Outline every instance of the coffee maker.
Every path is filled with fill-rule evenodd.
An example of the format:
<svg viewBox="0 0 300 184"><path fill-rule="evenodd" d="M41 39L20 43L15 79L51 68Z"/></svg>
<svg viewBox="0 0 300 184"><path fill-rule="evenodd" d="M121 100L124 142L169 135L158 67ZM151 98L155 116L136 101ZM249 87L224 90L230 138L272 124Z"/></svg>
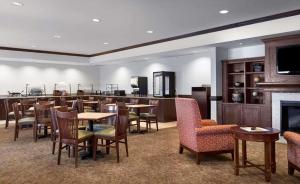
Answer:
<svg viewBox="0 0 300 184"><path fill-rule="evenodd" d="M140 96L147 96L148 94L148 82L147 77L133 76L132 76L130 81L131 85L131 86L133 89L133 90L132 94Z"/></svg>

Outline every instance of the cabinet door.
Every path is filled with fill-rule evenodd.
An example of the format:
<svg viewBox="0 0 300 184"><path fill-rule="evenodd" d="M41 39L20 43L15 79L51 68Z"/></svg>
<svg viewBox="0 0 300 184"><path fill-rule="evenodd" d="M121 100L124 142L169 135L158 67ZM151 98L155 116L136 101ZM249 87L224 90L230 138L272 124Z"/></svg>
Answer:
<svg viewBox="0 0 300 184"><path fill-rule="evenodd" d="M242 125L245 126L261 126L261 107L259 106L252 106L244 105L242 109L243 114L242 117Z"/></svg>
<svg viewBox="0 0 300 184"><path fill-rule="evenodd" d="M236 124L240 125L241 123L241 110L242 108L241 104L223 104L222 111L222 123L225 124Z"/></svg>

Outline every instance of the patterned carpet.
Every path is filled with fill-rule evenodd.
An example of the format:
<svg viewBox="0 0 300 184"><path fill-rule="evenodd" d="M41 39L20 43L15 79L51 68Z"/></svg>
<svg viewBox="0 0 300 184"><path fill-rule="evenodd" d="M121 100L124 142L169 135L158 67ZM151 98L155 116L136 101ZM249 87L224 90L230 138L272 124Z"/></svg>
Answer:
<svg viewBox="0 0 300 184"><path fill-rule="evenodd" d="M21 130L19 140L13 143L13 126L10 126L8 130L0 126L0 184L25 184L29 183L33 184L60 183L72 184L83 183L98 183L102 184L115 183L136 183L140 184L147 183L168 183L172 184L183 183L201 183L205 184L214 183L222 183L253 184L265 183L262 172L254 168L241 169L240 176L233 176L233 163L229 154L214 156L205 156L200 165L195 164L195 156L185 150L183 155L178 154L178 134L176 128L171 128L163 129L158 132L154 131L146 134L133 134L129 136L129 157L125 157L125 150L123 144L121 147L120 163L116 164L116 158L114 149L111 150L111 154L95 161L91 160L80 160L78 169L74 169L74 158L68 158L65 151L62 155L62 161L60 166L56 165L57 158L57 154L51 155L51 144L49 139L41 139L34 143L32 137L32 130ZM286 145L282 144L277 144L276 150L277 162L277 173L272 176L272 182L277 184L300 183L300 173L296 171L293 177L287 175ZM249 160L259 162L263 162L263 146L259 143L248 143Z"/></svg>

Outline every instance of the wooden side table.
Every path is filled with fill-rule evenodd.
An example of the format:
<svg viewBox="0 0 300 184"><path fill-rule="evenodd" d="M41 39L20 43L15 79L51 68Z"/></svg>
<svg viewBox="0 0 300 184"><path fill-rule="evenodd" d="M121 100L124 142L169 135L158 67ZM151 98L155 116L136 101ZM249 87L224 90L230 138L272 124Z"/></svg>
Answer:
<svg viewBox="0 0 300 184"><path fill-rule="evenodd" d="M279 140L279 135L280 131L276 129L270 128L264 128L269 130L270 131L262 132L249 132L242 129L238 126L234 127L231 128L231 129L234 135L235 142L234 151L234 173L235 175L239 175L239 168L254 167L255 167L263 171L265 175L265 180L269 182L271 179L271 173L275 173L276 171L275 148L275 141ZM247 154L246 141L263 142L264 142L264 165L257 165L247 160ZM240 166L239 159L239 140L242 140L242 163ZM265 168L260 168L263 167Z"/></svg>

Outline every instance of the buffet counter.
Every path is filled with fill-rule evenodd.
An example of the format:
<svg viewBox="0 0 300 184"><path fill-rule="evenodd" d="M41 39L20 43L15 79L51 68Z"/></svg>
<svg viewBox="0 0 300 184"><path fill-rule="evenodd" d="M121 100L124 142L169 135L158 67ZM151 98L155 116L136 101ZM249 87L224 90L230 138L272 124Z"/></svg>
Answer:
<svg viewBox="0 0 300 184"><path fill-rule="evenodd" d="M52 99L55 100L57 104L60 104L60 101L61 97L66 98L66 100L74 100L78 98L89 99L89 97L94 97L96 101L97 100L103 100L106 98L113 98L115 102L116 101L120 101L129 102L130 100L131 99L136 98L140 99L140 104L148 104L149 99L157 99L161 102L159 102L158 115L158 121L161 122L165 122L176 121L176 119L175 98L159 98L151 96L143 96L141 97L132 95L122 96L118 96L96 95L79 95L59 96L48 95L44 96L28 96L16 97L0 96L0 120L5 120L5 115L4 100L8 99L10 108L12 103L17 102L18 102L22 99L29 98L27 99L48 100Z"/></svg>

